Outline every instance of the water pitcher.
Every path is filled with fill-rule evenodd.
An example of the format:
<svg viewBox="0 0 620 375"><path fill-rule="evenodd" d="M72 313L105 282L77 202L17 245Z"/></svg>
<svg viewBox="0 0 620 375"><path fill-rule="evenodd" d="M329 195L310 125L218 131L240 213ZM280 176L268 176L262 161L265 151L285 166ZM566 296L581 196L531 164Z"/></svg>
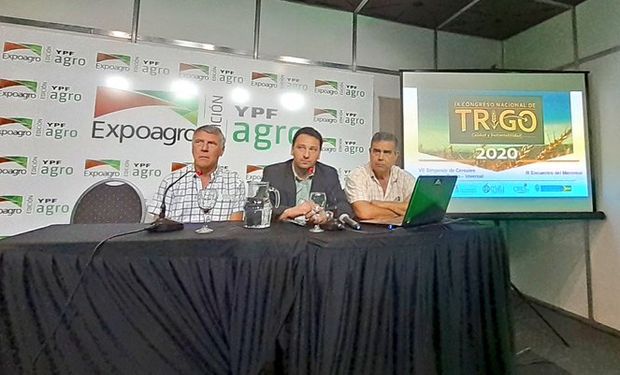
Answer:
<svg viewBox="0 0 620 375"><path fill-rule="evenodd" d="M272 212L272 206L270 198L270 193L274 195L274 207L277 208L280 203L280 195L278 190L269 186L269 182L252 181L248 181L248 195L244 207L244 227L255 229L268 228L270 224Z"/></svg>

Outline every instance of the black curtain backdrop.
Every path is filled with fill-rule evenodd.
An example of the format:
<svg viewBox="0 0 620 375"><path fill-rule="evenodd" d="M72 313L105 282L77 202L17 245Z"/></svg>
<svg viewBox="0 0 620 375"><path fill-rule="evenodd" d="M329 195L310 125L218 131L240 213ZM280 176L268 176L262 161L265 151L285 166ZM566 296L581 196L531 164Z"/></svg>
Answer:
<svg viewBox="0 0 620 375"><path fill-rule="evenodd" d="M69 314L34 369L29 364L57 321L63 304L96 243L109 235L133 229L139 225L56 225L0 241L0 374L407 374L503 374L511 372L512 339L508 302L508 263L501 235L496 228L466 225L389 232L379 227L365 227L368 233L339 232L309 233L307 228L278 223L267 230L246 230L236 223L214 223L215 233L197 236L190 226L181 232L160 234L140 233L112 240L103 247L69 309Z"/></svg>

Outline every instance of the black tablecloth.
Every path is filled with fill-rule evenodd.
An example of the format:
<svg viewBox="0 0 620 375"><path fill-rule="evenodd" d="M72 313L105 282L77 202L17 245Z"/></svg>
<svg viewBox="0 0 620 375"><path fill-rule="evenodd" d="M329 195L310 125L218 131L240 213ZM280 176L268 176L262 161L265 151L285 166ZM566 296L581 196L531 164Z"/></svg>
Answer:
<svg viewBox="0 0 620 375"><path fill-rule="evenodd" d="M512 340L508 300L508 277L507 256L499 231L492 227L469 225L388 231L380 227L367 226L365 233L343 232L308 233L308 229L290 224L277 224L266 230L248 230L234 223L214 223L215 232L207 235L194 234L190 225L184 231L164 234L138 233L115 239L103 246L69 308L69 314L34 369L30 365L45 336L49 336L65 301L95 245L106 236L136 228L140 225L69 225L53 226L0 241L0 373L119 374L247 374L270 373L311 374L503 374L511 372Z"/></svg>

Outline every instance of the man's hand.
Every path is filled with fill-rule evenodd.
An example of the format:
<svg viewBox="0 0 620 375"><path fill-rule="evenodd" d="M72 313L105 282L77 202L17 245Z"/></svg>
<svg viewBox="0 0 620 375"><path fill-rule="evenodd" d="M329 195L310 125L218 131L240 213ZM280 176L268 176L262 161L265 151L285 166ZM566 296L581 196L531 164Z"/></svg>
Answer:
<svg viewBox="0 0 620 375"><path fill-rule="evenodd" d="M283 221L295 218L299 216L305 216L313 210L316 205L315 203L309 201L305 201L305 202L301 204L287 209L283 211L278 220Z"/></svg>
<svg viewBox="0 0 620 375"><path fill-rule="evenodd" d="M319 205L314 205L316 206L309 212L305 215L306 217L307 222L314 225L315 224L322 224L328 221L329 217L324 209L318 206Z"/></svg>

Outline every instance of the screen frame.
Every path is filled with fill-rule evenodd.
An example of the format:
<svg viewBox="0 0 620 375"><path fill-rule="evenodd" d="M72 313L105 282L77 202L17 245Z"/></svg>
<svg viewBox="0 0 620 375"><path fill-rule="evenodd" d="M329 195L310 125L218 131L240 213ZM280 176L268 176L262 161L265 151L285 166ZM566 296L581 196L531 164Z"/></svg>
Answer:
<svg viewBox="0 0 620 375"><path fill-rule="evenodd" d="M530 219L535 220L558 219L605 219L606 215L597 209L596 179L595 177L596 171L593 164L593 158L591 140L591 126L589 80L590 71L578 70L572 70L568 71L554 70L509 69L399 69L400 85L400 97L401 107L400 116L401 128L404 135L404 74L409 73L431 73L496 74L582 74L584 81L584 95L585 127L584 131L585 137L585 148L587 155L587 165L590 182L592 211L545 212L486 212L482 213L470 212L454 212L446 213L448 217L459 218L457 217L485 220L517 220ZM404 146L403 149L402 159L404 167L405 153Z"/></svg>

